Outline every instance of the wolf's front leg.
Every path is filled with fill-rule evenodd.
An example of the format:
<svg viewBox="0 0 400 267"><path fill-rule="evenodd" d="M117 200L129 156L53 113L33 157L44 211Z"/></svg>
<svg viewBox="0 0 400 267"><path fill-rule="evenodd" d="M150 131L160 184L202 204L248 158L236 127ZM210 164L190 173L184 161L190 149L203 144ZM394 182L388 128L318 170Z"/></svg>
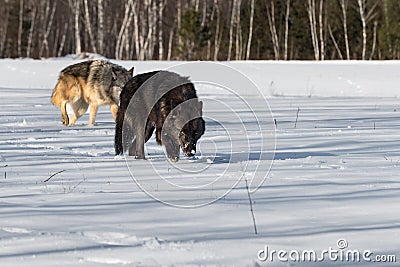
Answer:
<svg viewBox="0 0 400 267"><path fill-rule="evenodd" d="M168 159L172 162L177 162L179 159L179 153L180 149L179 144L177 141L172 138L165 136L163 139L163 144L165 147Z"/></svg>
<svg viewBox="0 0 400 267"><path fill-rule="evenodd" d="M90 115L89 122L89 126L94 126L95 118L96 120L96 115L98 110L98 106L94 104L90 104Z"/></svg>
<svg viewBox="0 0 400 267"><path fill-rule="evenodd" d="M128 146L129 150L129 156L133 156L136 157L136 137L134 137L134 138Z"/></svg>
<svg viewBox="0 0 400 267"><path fill-rule="evenodd" d="M62 101L64 102L61 104L60 110L61 108L61 113L62 117L61 120L63 124L63 125L68 126L69 124L69 120L68 115L66 109L67 102L66 101Z"/></svg>
<svg viewBox="0 0 400 267"><path fill-rule="evenodd" d="M145 159L144 150L144 133L143 129L139 129L136 136L136 153L135 158L140 159Z"/></svg>

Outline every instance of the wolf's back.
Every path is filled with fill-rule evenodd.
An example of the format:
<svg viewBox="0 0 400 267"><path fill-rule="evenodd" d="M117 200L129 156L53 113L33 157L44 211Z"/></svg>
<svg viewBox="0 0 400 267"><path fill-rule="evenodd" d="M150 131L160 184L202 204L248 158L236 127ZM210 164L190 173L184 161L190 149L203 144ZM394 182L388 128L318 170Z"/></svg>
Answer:
<svg viewBox="0 0 400 267"><path fill-rule="evenodd" d="M68 66L61 71L62 74L68 75L76 77L82 77L86 82L88 78L90 73L93 66L98 65L98 62L103 62L99 60L94 61L92 60L88 60L90 61L85 61L81 62Z"/></svg>

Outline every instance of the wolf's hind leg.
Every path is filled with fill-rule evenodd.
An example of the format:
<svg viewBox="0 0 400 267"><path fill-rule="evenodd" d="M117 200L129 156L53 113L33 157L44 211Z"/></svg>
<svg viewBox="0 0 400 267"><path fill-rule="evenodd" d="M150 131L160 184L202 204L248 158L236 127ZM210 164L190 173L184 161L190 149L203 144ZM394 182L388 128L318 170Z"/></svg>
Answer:
<svg viewBox="0 0 400 267"><path fill-rule="evenodd" d="M76 120L80 118L87 110L89 105L83 98L80 99L72 103L70 103L70 105L73 111L73 115L72 113L69 123L69 126L71 126L75 124Z"/></svg>
<svg viewBox="0 0 400 267"><path fill-rule="evenodd" d="M159 145L162 145L162 137L161 139L162 128L157 128L156 131L156 140Z"/></svg>
<svg viewBox="0 0 400 267"><path fill-rule="evenodd" d="M151 120L147 120L145 132L145 143L150 139L153 133L155 128L150 121Z"/></svg>
<svg viewBox="0 0 400 267"><path fill-rule="evenodd" d="M110 109L115 122L117 121L118 105L114 103L113 103L111 104L110 105Z"/></svg>
<svg viewBox="0 0 400 267"><path fill-rule="evenodd" d="M89 126L94 126L95 118L96 120L96 115L98 110L98 106L94 104L91 104L90 107L90 111Z"/></svg>
<svg viewBox="0 0 400 267"><path fill-rule="evenodd" d="M62 119L61 120L64 125L68 126L69 124L69 120L68 115L66 109L67 101L63 101L61 104L60 108L61 110Z"/></svg>
<svg viewBox="0 0 400 267"><path fill-rule="evenodd" d="M116 156L117 155L123 154L124 151L123 146L122 140L123 138L122 133L123 135L123 126L125 114L125 110L122 108L121 107L118 111L117 116L115 130L115 135L114 144Z"/></svg>

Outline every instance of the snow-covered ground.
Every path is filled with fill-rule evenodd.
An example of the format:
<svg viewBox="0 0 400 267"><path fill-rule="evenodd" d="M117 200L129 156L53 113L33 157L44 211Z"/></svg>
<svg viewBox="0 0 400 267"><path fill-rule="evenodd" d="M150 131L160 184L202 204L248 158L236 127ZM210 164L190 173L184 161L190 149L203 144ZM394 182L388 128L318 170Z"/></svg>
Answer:
<svg viewBox="0 0 400 267"><path fill-rule="evenodd" d="M145 161L113 157L114 122L107 107L100 108L95 127L87 127L88 113L73 127L62 127L59 110L50 104L50 96L60 70L75 61L65 58L48 60L0 59L0 266L41 266L266 266L398 266L400 259L400 99L400 74L400 62L233 62L225 64L239 70L252 79L267 98L276 122L276 145L275 160L264 184L251 196L258 234L255 235L245 180L241 179L233 190L229 190L243 174L247 177L252 175L251 168L260 163L260 171L269 169L269 157L259 159L255 150L246 161L237 160L230 152L238 154L248 146L257 145L257 125L247 111L241 108L237 95L244 96L251 108L261 99L243 88L234 94L226 94L198 86L199 96L204 99L207 131L203 138L203 149L196 160L181 159L176 166L185 170L182 174L168 164L160 147L151 139L146 146L149 160ZM345 252L349 250L372 251L371 260L378 255L396 255L397 263L358 262L334 261L327 256L323 262L295 262L286 255L287 262L269 258L265 262L258 260L267 246L270 251L315 250L318 255L330 248ZM156 173L173 176L175 183L206 183L213 185L201 191L192 189L163 191L156 187L150 194L177 205L202 204L229 193L212 204L196 208L177 208L157 202L140 190L129 172L147 181L158 179ZM134 65L136 73L171 67L178 62L141 62L115 61L128 68ZM242 125L230 108L242 117L248 133L243 132ZM348 246L339 250L337 242L342 238ZM206 150L213 146L217 149L213 155ZM213 183L223 172L226 178ZM225 104L227 108L217 105L213 99ZM225 135L224 129L230 129L230 139ZM272 138L264 141L274 143Z"/></svg>

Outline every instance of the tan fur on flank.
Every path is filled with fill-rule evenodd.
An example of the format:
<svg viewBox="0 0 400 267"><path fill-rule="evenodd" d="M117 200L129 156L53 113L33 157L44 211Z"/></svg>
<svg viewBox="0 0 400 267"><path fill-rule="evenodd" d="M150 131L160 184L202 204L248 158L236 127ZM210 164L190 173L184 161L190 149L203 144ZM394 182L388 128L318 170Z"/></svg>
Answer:
<svg viewBox="0 0 400 267"><path fill-rule="evenodd" d="M62 70L59 76L58 81L53 91L51 100L54 105L60 108L62 117L62 124L72 126L87 110L90 104L90 112L89 125L94 125L97 111L99 106L104 105L110 105L110 109L115 120L117 115L119 95L124 85L133 76L133 67L129 71L120 66L104 60L96 60L92 61L87 61L71 65ZM72 108L73 114L69 118L66 108L67 103Z"/></svg>

